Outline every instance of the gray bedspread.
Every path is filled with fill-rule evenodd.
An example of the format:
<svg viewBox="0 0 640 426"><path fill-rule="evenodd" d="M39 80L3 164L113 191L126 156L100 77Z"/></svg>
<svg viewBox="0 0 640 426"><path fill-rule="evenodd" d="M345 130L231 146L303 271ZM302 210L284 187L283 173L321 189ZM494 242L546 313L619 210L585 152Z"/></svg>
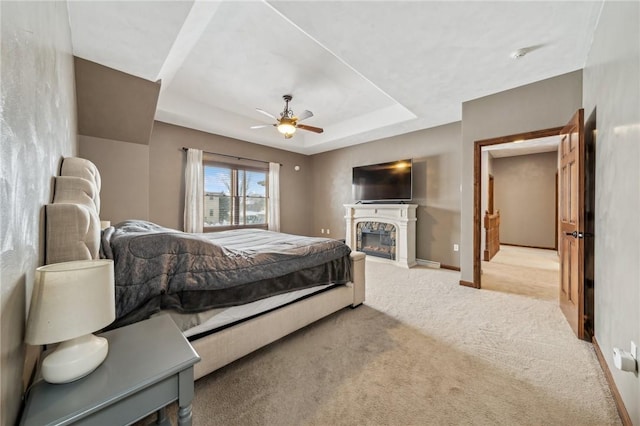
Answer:
<svg viewBox="0 0 640 426"><path fill-rule="evenodd" d="M147 318L161 309L175 309L181 312L197 312L212 308L242 304L285 292L322 284L344 284L350 280L350 247L334 239L305 237L256 229L245 229L202 234L188 234L144 221L125 221L103 231L101 256L114 259L116 298L116 321L112 326L120 326Z"/></svg>

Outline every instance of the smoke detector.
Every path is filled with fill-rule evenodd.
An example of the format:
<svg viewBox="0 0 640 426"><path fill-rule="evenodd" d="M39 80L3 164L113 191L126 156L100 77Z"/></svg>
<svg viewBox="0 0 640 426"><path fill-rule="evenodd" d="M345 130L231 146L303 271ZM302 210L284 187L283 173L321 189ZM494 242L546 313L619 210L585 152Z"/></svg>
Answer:
<svg viewBox="0 0 640 426"><path fill-rule="evenodd" d="M510 55L510 57L513 59L519 59L523 57L527 54L527 49L523 48L513 51Z"/></svg>

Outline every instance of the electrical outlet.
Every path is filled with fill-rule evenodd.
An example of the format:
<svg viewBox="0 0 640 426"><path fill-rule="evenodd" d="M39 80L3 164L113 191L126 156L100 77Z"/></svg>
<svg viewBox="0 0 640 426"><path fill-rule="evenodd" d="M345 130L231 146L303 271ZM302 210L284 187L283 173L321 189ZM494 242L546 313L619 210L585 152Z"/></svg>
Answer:
<svg viewBox="0 0 640 426"><path fill-rule="evenodd" d="M330 234L330 230L331 229L327 228L326 233L329 234Z"/></svg>
<svg viewBox="0 0 640 426"><path fill-rule="evenodd" d="M321 229L321 234L324 234L325 232L324 228Z"/></svg>
<svg viewBox="0 0 640 426"><path fill-rule="evenodd" d="M454 244L453 247L454 252L458 252L459 250L459 246L458 244Z"/></svg>

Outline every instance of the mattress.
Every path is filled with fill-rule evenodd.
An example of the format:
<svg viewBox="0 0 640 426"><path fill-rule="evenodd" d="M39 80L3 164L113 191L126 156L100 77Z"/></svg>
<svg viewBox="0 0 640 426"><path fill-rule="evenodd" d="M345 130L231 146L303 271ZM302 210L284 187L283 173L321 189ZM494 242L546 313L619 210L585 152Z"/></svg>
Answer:
<svg viewBox="0 0 640 426"><path fill-rule="evenodd" d="M103 230L101 252L104 257L114 259L116 319L111 328L121 327L147 318L154 313L170 309L189 314L248 303L279 294L331 283L344 284L350 281L350 248L338 240L280 233L257 229L241 229L201 234L191 234L163 227L148 221L128 220Z"/></svg>
<svg viewBox="0 0 640 426"><path fill-rule="evenodd" d="M164 310L151 316L164 315L169 315L177 325L186 337L192 340L203 334L207 334L228 326L288 304L335 286L334 284L328 284L311 287L273 296L242 305L220 308L211 309L203 312L191 314L187 313L181 313L175 310Z"/></svg>

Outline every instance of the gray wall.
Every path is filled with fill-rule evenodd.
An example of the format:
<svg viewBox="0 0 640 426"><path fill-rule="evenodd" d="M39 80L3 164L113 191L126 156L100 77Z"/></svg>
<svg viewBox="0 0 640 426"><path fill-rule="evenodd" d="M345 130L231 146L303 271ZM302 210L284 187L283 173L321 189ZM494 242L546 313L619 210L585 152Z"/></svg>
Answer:
<svg viewBox="0 0 640 426"><path fill-rule="evenodd" d="M181 147L195 148L211 152L281 163L280 180L281 206L281 231L289 233L307 235L311 232L312 203L313 197L309 190L312 175L309 156L281 150L169 124L155 121L149 148L149 220L168 227L183 229L184 191L184 171L186 160L186 154ZM293 170L296 165L301 166L299 171Z"/></svg>
<svg viewBox="0 0 640 426"><path fill-rule="evenodd" d="M614 346L629 350L631 340L640 345L640 123L640 2L605 2L584 71L584 96L585 118L597 110L596 165L595 275L595 334L634 425L640 425L640 379L637 373L622 372L614 367L611 355Z"/></svg>
<svg viewBox="0 0 640 426"><path fill-rule="evenodd" d="M102 180L101 197L101 209L100 216L102 220L107 220L114 224L127 219L138 219L147 220L149 216L149 146L140 144L79 135L79 156L93 162L100 171Z"/></svg>
<svg viewBox="0 0 640 426"><path fill-rule="evenodd" d="M79 145L79 155L94 162L100 171L102 179L101 200L101 219L110 221L114 224L126 219L149 219L149 142L154 121L154 116L160 88L160 84L146 80L79 58L74 58L77 98Z"/></svg>
<svg viewBox="0 0 640 426"><path fill-rule="evenodd" d="M493 159L494 193L494 207L500 211L500 243L555 249L556 229L556 189L557 151L545 153L499 158Z"/></svg>
<svg viewBox="0 0 640 426"><path fill-rule="evenodd" d="M148 144L153 125L155 112L160 89L160 83L148 81L80 58L75 58L75 70L78 113L78 133L86 136L144 144Z"/></svg>
<svg viewBox="0 0 640 426"><path fill-rule="evenodd" d="M313 235L320 235L320 229L330 229L332 238L345 238L346 233L345 210L343 205L353 203L351 184L351 173L354 166L411 158L414 162L414 203L419 205L417 212L417 232L416 253L418 259L435 261L445 265L457 267L459 263L458 253L453 251L453 244L459 242L460 207L460 152L461 126L459 122L319 154L313 155L313 184L312 199L314 204Z"/></svg>
<svg viewBox="0 0 640 426"><path fill-rule="evenodd" d="M473 185L474 163L474 141L561 126L565 125L582 105L582 70L570 73L537 82L517 88L463 103L462 108L462 173L461 222L460 226L461 234L460 258L461 266L461 280L473 282L473 219L474 198Z"/></svg>
<svg viewBox="0 0 640 426"><path fill-rule="evenodd" d="M51 201L52 176L57 175L62 157L75 155L77 130L73 64L68 13L65 2L0 2L1 26L1 66L2 82L0 103L2 107L0 157L0 230L1 346L0 376L1 380L0 425L15 424L20 406L23 386L22 380L25 349L23 342L25 319L36 267L43 264L43 206ZM26 376L31 372L31 365L27 365Z"/></svg>

